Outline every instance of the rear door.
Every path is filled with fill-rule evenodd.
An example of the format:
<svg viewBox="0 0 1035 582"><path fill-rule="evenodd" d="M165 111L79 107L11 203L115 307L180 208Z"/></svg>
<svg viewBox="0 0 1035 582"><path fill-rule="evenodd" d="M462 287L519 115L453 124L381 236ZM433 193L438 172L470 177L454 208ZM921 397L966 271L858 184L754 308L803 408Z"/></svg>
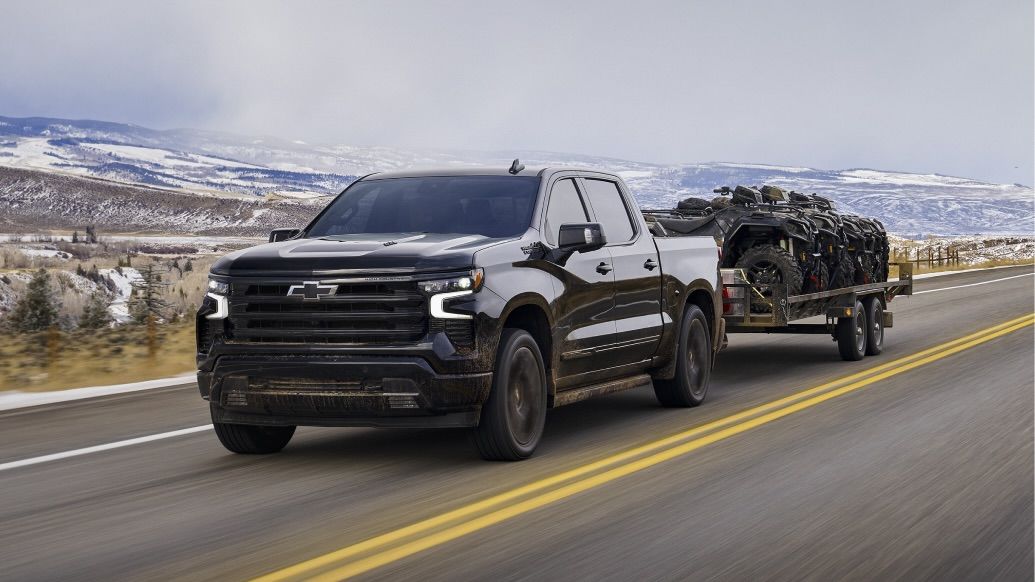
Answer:
<svg viewBox="0 0 1035 582"><path fill-rule="evenodd" d="M572 254L555 272L555 299L553 307L555 328L553 334L559 360L555 367L559 387L578 382L579 375L609 367L607 360L611 355L602 351L615 341L616 327L610 313L614 304L614 277L611 256L606 247L595 251ZM543 239L548 246L556 248L559 227L563 224L590 222L586 202L575 178L565 177L557 180L552 184L543 221ZM558 381L569 376L569 382Z"/></svg>
<svg viewBox="0 0 1035 582"><path fill-rule="evenodd" d="M616 336L608 360L611 366L627 365L650 360L656 351L664 325L661 300L661 269L659 257L652 236L641 227L642 223L634 213L639 211L617 181L587 176L581 179L596 222L600 222L608 242L605 248L610 252L615 278L615 298L613 311L610 317L616 323Z"/></svg>

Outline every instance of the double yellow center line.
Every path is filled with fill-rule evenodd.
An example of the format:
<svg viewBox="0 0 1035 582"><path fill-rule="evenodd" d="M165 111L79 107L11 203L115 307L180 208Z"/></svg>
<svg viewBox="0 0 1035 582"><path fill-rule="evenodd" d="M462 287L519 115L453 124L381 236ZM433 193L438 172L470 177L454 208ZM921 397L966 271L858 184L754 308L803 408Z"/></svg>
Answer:
<svg viewBox="0 0 1035 582"><path fill-rule="evenodd" d="M261 582L299 579L316 580L341 580L364 573L642 470L829 400L968 349L1029 326L1035 321L1035 313L1024 316L880 365L622 452L504 492L485 499L311 559L258 578Z"/></svg>

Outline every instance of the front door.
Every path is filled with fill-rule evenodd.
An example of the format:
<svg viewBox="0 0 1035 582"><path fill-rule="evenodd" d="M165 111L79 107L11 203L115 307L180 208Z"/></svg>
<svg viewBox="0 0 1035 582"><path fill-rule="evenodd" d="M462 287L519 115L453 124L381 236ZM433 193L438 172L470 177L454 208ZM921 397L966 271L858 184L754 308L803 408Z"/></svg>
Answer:
<svg viewBox="0 0 1035 582"><path fill-rule="evenodd" d="M555 288L553 339L558 348L554 369L555 378L559 389L581 382L582 375L609 367L606 349L615 342L616 327L610 313L614 304L614 272L610 253L605 247L591 252L574 253L561 265L557 266ZM582 192L573 178L560 178L551 187L543 224L543 237L548 245L556 247L560 225L589 222L589 216Z"/></svg>

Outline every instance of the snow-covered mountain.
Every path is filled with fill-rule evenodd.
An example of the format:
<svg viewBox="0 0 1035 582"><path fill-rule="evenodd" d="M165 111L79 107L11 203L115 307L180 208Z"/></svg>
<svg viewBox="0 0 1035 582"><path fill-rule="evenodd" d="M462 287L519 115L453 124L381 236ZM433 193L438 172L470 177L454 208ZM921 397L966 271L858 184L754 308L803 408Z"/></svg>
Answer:
<svg viewBox="0 0 1035 582"><path fill-rule="evenodd" d="M985 183L962 178L860 169L828 170L755 164L717 163L665 165L580 155L519 151L497 152L406 150L393 148L311 144L271 137L251 137L197 130L155 130L133 125L94 121L0 117L0 166L126 183L212 196L273 200L285 198L316 198L335 193L357 177L372 172L420 166L506 165L516 156L528 165L561 164L607 169L623 176L644 208L667 208L686 196L712 197L711 190L718 186L773 184L804 192L815 192L834 199L842 210L878 217L894 232L906 235L1000 233L1023 234L1033 232L1035 194L1030 186ZM0 197L12 191L10 185L0 184Z"/></svg>

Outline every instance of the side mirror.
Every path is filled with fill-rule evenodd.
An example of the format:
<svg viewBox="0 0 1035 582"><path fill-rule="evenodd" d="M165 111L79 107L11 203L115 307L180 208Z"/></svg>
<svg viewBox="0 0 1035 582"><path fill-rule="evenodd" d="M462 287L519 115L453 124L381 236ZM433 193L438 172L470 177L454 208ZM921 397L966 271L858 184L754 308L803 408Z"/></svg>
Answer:
<svg viewBox="0 0 1035 582"><path fill-rule="evenodd" d="M269 237L269 242L277 242L290 239L298 235L302 230L295 228L279 228L271 231Z"/></svg>
<svg viewBox="0 0 1035 582"><path fill-rule="evenodd" d="M558 242L558 250L568 253L593 251L603 247L607 242L600 223L574 223L572 224L562 224L559 229Z"/></svg>

